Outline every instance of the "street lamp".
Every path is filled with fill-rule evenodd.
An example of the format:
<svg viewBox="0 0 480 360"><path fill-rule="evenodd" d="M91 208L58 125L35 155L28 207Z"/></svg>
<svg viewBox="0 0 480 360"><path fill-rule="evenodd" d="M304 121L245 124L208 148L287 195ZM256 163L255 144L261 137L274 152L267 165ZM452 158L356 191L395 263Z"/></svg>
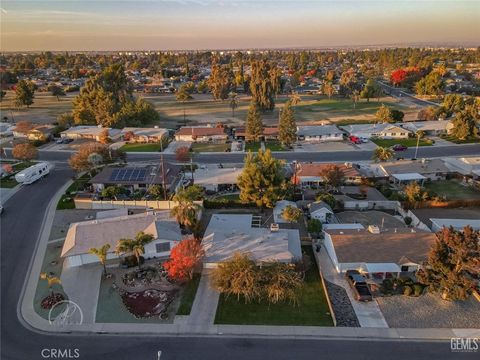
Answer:
<svg viewBox="0 0 480 360"><path fill-rule="evenodd" d="M420 133L417 133L417 141L415 153L414 159L417 159L418 149L419 147Z"/></svg>

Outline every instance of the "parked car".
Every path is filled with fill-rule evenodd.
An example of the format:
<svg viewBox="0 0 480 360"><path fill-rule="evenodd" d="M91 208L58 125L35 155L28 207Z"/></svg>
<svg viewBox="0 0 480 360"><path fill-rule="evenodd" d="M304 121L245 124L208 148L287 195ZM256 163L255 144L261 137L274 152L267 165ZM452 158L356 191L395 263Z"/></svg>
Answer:
<svg viewBox="0 0 480 360"><path fill-rule="evenodd" d="M356 270L347 270L345 276L347 281L350 285L354 294L356 301L372 301L373 299L372 295L365 280L365 277Z"/></svg>
<svg viewBox="0 0 480 360"><path fill-rule="evenodd" d="M355 144L361 144L362 142L362 141L359 137L351 135L349 138L350 141Z"/></svg>
<svg viewBox="0 0 480 360"><path fill-rule="evenodd" d="M391 147L391 149L395 151L405 151L409 148L406 146L401 144L397 144Z"/></svg>

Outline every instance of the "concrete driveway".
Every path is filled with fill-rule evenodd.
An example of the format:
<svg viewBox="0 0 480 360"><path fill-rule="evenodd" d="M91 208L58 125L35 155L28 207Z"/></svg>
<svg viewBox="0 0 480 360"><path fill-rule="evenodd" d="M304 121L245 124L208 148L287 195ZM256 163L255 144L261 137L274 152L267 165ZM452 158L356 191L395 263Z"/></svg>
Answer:
<svg viewBox="0 0 480 360"><path fill-rule="evenodd" d="M346 291L353 308L358 319L361 327L384 328L388 328L388 325L376 301L366 302L359 302L355 300L353 293L349 285L342 275L338 274L334 268L333 264L325 249L323 247L319 253L315 252L316 257L323 276L326 280L331 282L344 288Z"/></svg>
<svg viewBox="0 0 480 360"><path fill-rule="evenodd" d="M192 144L192 142L184 141L172 141L168 146L163 152L165 154L175 154L175 153L177 149L182 147L186 147L190 148Z"/></svg>

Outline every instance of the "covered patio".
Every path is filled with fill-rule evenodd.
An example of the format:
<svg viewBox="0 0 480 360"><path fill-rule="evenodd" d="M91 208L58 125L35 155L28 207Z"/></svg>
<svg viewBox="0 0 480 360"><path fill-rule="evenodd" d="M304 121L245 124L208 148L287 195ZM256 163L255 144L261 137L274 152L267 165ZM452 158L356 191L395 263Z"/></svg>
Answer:
<svg viewBox="0 0 480 360"><path fill-rule="evenodd" d="M419 182L423 187L426 177L418 173L401 173L399 174L392 174L391 176L393 179L394 184L402 185L403 184L407 184L413 182Z"/></svg>

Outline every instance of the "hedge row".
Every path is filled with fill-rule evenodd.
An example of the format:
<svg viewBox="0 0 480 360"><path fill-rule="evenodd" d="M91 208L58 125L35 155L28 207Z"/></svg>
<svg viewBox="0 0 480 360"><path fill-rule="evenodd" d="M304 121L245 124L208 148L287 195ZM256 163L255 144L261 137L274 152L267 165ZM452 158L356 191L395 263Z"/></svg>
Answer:
<svg viewBox="0 0 480 360"><path fill-rule="evenodd" d="M204 208L209 209L228 208L249 207L256 207L256 203L242 203L241 201L237 200L220 199L216 199L210 200L206 199L203 203Z"/></svg>

